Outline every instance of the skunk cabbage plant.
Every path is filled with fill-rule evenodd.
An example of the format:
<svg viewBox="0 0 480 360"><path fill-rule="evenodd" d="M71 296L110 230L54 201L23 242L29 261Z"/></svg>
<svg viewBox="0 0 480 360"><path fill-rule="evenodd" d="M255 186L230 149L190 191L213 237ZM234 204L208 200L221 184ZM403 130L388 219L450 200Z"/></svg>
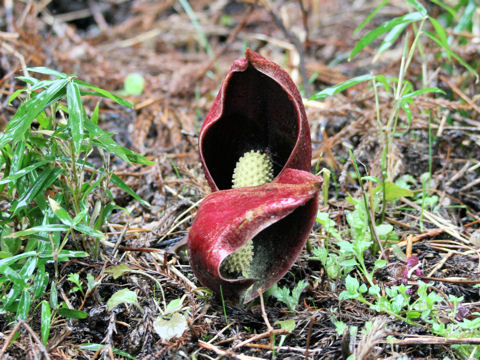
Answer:
<svg viewBox="0 0 480 360"><path fill-rule="evenodd" d="M277 65L248 49L245 58L235 61L224 81L211 109L206 118L200 131L199 140L200 157L207 180L213 192L202 201L188 237L188 246L191 268L201 283L233 302L248 302L270 287L284 275L292 265L303 247L314 223L320 187L322 179L308 172L311 165L311 143L308 123L300 95L295 85L287 73Z"/></svg>

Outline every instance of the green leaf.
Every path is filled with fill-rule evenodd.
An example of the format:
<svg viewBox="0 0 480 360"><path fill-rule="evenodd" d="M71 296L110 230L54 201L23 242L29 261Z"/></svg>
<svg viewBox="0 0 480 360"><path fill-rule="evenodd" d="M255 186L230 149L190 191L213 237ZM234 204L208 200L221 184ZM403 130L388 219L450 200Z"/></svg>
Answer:
<svg viewBox="0 0 480 360"><path fill-rule="evenodd" d="M143 76L141 74L137 73L130 73L132 74L128 74L124 81L124 90L127 95L141 95L143 91L144 87L145 80Z"/></svg>
<svg viewBox="0 0 480 360"><path fill-rule="evenodd" d="M12 101L16 99L21 93L27 90L27 88L20 88L13 92L12 94L7 101L7 104L10 105Z"/></svg>
<svg viewBox="0 0 480 360"><path fill-rule="evenodd" d="M73 221L72 219L66 210L57 202L53 199L52 198L48 198L49 203L52 210L59 220L64 224L69 226L73 226Z"/></svg>
<svg viewBox="0 0 480 360"><path fill-rule="evenodd" d="M380 10L388 3L388 0L383 0L365 19L354 31L354 35L356 36L371 20L378 12Z"/></svg>
<svg viewBox="0 0 480 360"><path fill-rule="evenodd" d="M426 8L419 2L416 0L407 0L408 4L409 3L419 12L425 17L428 15Z"/></svg>
<svg viewBox="0 0 480 360"><path fill-rule="evenodd" d="M51 310L49 304L45 299L41 303L41 339L43 344L46 345L48 341L50 333L51 325Z"/></svg>
<svg viewBox="0 0 480 360"><path fill-rule="evenodd" d="M93 140L93 143L103 149L112 153L128 163L135 162L146 165L152 165L155 163L148 160L144 157L126 148L121 146L112 139L110 134L104 131L97 125L96 125L88 119L86 119L85 126Z"/></svg>
<svg viewBox="0 0 480 360"><path fill-rule="evenodd" d="M400 107L402 108L406 115L408 120L408 128L410 128L412 121L412 116L410 106L407 102L400 102Z"/></svg>
<svg viewBox="0 0 480 360"><path fill-rule="evenodd" d="M131 108L134 106L131 103L126 100L119 97L119 96L115 95L108 91L97 87L85 82L78 79L74 79L73 81L80 86L88 88L94 91L100 95L106 98L108 98L114 101L123 106Z"/></svg>
<svg viewBox="0 0 480 360"><path fill-rule="evenodd" d="M329 214L325 212L322 212L318 211L317 214L316 218L316 222L323 225L325 229L325 231L336 239L336 240L341 241L342 239L339 233L335 228L336 224L331 218L330 220Z"/></svg>
<svg viewBox="0 0 480 360"><path fill-rule="evenodd" d="M73 81L68 83L67 88L67 100L69 116L68 121L68 125L70 129L72 136L74 147L75 154L79 154L84 134L83 108L79 86Z"/></svg>
<svg viewBox="0 0 480 360"><path fill-rule="evenodd" d="M50 162L49 160L41 160L24 168L19 170L14 173L10 173L7 177L5 177L1 180L0 181L0 185L8 183L18 179L18 178L22 177L31 172L39 167L44 165Z"/></svg>
<svg viewBox="0 0 480 360"><path fill-rule="evenodd" d="M70 258L81 257L87 257L90 255L89 254L83 251L65 250L61 250L57 256L57 259L59 262L66 261L70 260Z"/></svg>
<svg viewBox="0 0 480 360"><path fill-rule="evenodd" d="M104 234L101 232L92 228L89 226L82 224L76 224L72 227L77 231L93 237L101 239L105 239L106 238Z"/></svg>
<svg viewBox="0 0 480 360"><path fill-rule="evenodd" d="M43 265L39 266L33 282L33 299L37 299L43 296L48 285L49 278L49 274L45 271L45 267L46 266Z"/></svg>
<svg viewBox="0 0 480 360"><path fill-rule="evenodd" d="M66 78L69 76L66 74L61 72L45 67L30 67L32 68L27 68L28 71L42 74L47 75L49 75L60 78Z"/></svg>
<svg viewBox="0 0 480 360"><path fill-rule="evenodd" d="M385 37L377 51L377 52L375 56L374 61L384 52L392 46L403 31L408 25L408 23L404 23L396 26L392 29L390 31Z"/></svg>
<svg viewBox="0 0 480 360"><path fill-rule="evenodd" d="M109 267L106 270L106 272L110 274L115 280L122 276L124 273L132 271L133 270L126 265L122 263L118 265Z"/></svg>
<svg viewBox="0 0 480 360"><path fill-rule="evenodd" d="M477 82L479 78L479 76L475 69L474 69L460 57L449 48L443 46L442 42L429 32L425 30L423 30L424 34L436 43L439 47L443 48L445 52L456 60L472 74L475 76Z"/></svg>
<svg viewBox="0 0 480 360"><path fill-rule="evenodd" d="M69 79L61 79L52 82L52 84L42 92L38 94L34 97L20 106L15 114L8 123L4 133L0 140L0 148L2 148L8 143L12 141L21 141L25 133L30 127L35 117L39 115L52 100L57 97L59 92L67 85Z"/></svg>
<svg viewBox="0 0 480 360"><path fill-rule="evenodd" d="M429 19L432 24L437 35L439 40L443 45L442 47L449 47L448 41L448 37L444 28L435 18L431 17L429 17Z"/></svg>
<svg viewBox="0 0 480 360"><path fill-rule="evenodd" d="M97 102L97 103L90 119L90 120L93 124L98 125L99 113L99 102Z"/></svg>
<svg viewBox="0 0 480 360"><path fill-rule="evenodd" d="M167 315L172 314L181 310L183 305L182 305L184 298L185 300L185 294L182 298L178 298L171 301L169 303L166 307L165 312L164 310L164 315Z"/></svg>
<svg viewBox="0 0 480 360"><path fill-rule="evenodd" d="M456 18L457 16L455 9L445 4L444 1L436 0L428 0L431 2L437 5L445 10L449 13L452 18Z"/></svg>
<svg viewBox="0 0 480 360"><path fill-rule="evenodd" d="M348 275L345 280L346 290L347 288L348 293L352 294L356 294L358 291L360 285L357 279L349 275Z"/></svg>
<svg viewBox="0 0 480 360"><path fill-rule="evenodd" d="M395 27L401 24L408 24L413 22L422 20L425 17L419 12L413 12L400 17L398 17L383 23L378 27L370 32L361 39L358 42L350 54L349 59L350 60L363 49L382 35L387 32L391 30Z"/></svg>
<svg viewBox="0 0 480 360"><path fill-rule="evenodd" d="M387 181L385 184L385 200L388 201L392 201L398 199L402 197L412 197L414 194L411 190L401 187L391 182ZM380 185L373 189L374 193L378 193L382 191L383 191L383 187Z"/></svg>
<svg viewBox="0 0 480 360"><path fill-rule="evenodd" d="M17 314L17 319L22 320L27 320L31 305L31 295L29 291L22 291L18 305L16 316Z"/></svg>
<svg viewBox="0 0 480 360"><path fill-rule="evenodd" d="M42 225L33 227L28 229L12 233L6 236L9 237L14 238L25 237L41 232L63 231L67 231L69 228L69 226L61 224L45 224L47 225Z"/></svg>
<svg viewBox="0 0 480 360"><path fill-rule="evenodd" d="M281 321L277 321L274 323L280 325L281 329L283 329L287 330L291 332L294 330L295 330L296 325L294 320L292 319L289 319Z"/></svg>
<svg viewBox="0 0 480 360"><path fill-rule="evenodd" d="M27 279L23 277L16 271L9 267L6 267L2 273L8 280L14 283L18 286L22 288L24 288Z"/></svg>
<svg viewBox="0 0 480 360"><path fill-rule="evenodd" d="M180 337L184 333L187 328L187 322L185 316L182 314L177 312L172 315L170 319L163 319L161 316L154 320L153 327L155 331L163 340L168 341L175 337Z"/></svg>
<svg viewBox="0 0 480 360"><path fill-rule="evenodd" d="M143 310L140 306L137 299L137 294L129 289L125 288L114 293L107 302L107 307L110 311L112 310L117 306L121 304L132 304L136 306L142 312L144 311Z"/></svg>
<svg viewBox="0 0 480 360"><path fill-rule="evenodd" d="M362 82L369 81L374 77L370 74L366 74L348 80L342 83L335 85L323 90L316 94L310 97L309 100L320 100L336 94L341 92L357 84Z"/></svg>
<svg viewBox="0 0 480 360"><path fill-rule="evenodd" d="M414 91L409 93L402 96L402 100L408 100L416 97L417 96L427 93L437 93L444 94L446 93L442 90L436 87L432 87L434 88L425 88Z"/></svg>
<svg viewBox="0 0 480 360"><path fill-rule="evenodd" d="M39 193L43 191L51 185L63 171L62 168L48 168L50 169L45 169L32 185L28 188L14 204L11 209L13 215L17 215L19 211L24 209L28 207L33 200Z"/></svg>
<svg viewBox="0 0 480 360"><path fill-rule="evenodd" d="M150 208L151 206L149 203L144 200L139 196L126 184L117 175L112 173L111 180L112 183L121 189L141 203L142 205Z"/></svg>
<svg viewBox="0 0 480 360"><path fill-rule="evenodd" d="M101 344L97 344L91 343L93 344L83 344L79 346L80 351L81 350L90 351L94 351L96 352L105 348L105 345ZM112 350L114 354L133 360L136 360L136 358L123 351L120 350L112 347Z"/></svg>
<svg viewBox="0 0 480 360"><path fill-rule="evenodd" d="M73 319L85 319L88 317L88 313L85 312L80 310L65 308L67 307L62 307L58 309L58 314L66 318Z"/></svg>
<svg viewBox="0 0 480 360"><path fill-rule="evenodd" d="M0 260L0 274L5 272L5 269L18 260L38 255L36 251L31 251L29 252L28 252L16 255L3 259Z"/></svg>

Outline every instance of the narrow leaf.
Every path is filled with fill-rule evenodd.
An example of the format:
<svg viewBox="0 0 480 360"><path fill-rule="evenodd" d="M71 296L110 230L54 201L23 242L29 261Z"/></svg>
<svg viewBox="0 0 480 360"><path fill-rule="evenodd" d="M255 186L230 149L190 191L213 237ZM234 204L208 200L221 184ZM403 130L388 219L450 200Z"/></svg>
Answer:
<svg viewBox="0 0 480 360"><path fill-rule="evenodd" d="M365 74L348 80L339 84L335 85L323 90L316 94L310 97L309 100L320 100L336 94L341 92L357 84L363 82L372 80L373 75L369 74Z"/></svg>
<svg viewBox="0 0 480 360"><path fill-rule="evenodd" d="M382 35L392 29L396 26L404 23L408 24L412 22L421 20L424 16L418 12L413 12L400 17L398 17L384 23L375 29L370 32L361 39L358 42L352 51L349 57L350 60L364 48L374 41Z"/></svg>
<svg viewBox="0 0 480 360"><path fill-rule="evenodd" d="M14 215L17 215L19 211L29 206L30 204L36 196L50 186L57 178L63 170L60 168L54 168L52 169L45 169L35 182L31 185L12 207L11 211L13 211Z"/></svg>
<svg viewBox="0 0 480 360"><path fill-rule="evenodd" d="M478 82L479 76L475 69L474 69L460 57L449 48L443 46L442 42L429 32L424 30L423 32L440 47L444 49L444 50L447 54L455 59L471 73L476 77L476 81Z"/></svg>
<svg viewBox="0 0 480 360"><path fill-rule="evenodd" d="M103 233L92 228L83 224L76 224L73 226L76 231L77 231L96 238L104 239L105 237L105 235Z"/></svg>
<svg viewBox="0 0 480 360"><path fill-rule="evenodd" d="M131 108L134 106L131 103L124 99L108 91L94 86L86 82L82 81L78 79L75 79L74 82L79 85L90 89L93 90L102 96L110 99L114 101L123 106Z"/></svg>
<svg viewBox="0 0 480 360"><path fill-rule="evenodd" d="M130 195L138 201L143 205L147 207L151 207L151 205L139 196L126 184L116 175L112 174L111 178L111 182Z"/></svg>
<svg viewBox="0 0 480 360"><path fill-rule="evenodd" d="M67 99L69 116L68 121L68 125L70 129L72 136L74 146L75 154L78 154L83 140L84 131L83 116L83 107L79 88L77 84L73 81L68 83L67 88Z"/></svg>
<svg viewBox="0 0 480 360"><path fill-rule="evenodd" d="M41 339L43 344L46 345L48 341L50 333L51 325L51 310L49 304L46 300L43 300L41 304Z"/></svg>
<svg viewBox="0 0 480 360"><path fill-rule="evenodd" d="M88 313L85 312L80 310L65 308L66 307L62 307L58 309L58 314L66 318L73 319L84 319L88 317Z"/></svg>
<svg viewBox="0 0 480 360"><path fill-rule="evenodd" d="M365 19L354 31L354 35L356 36L371 20L378 12L382 8L388 3L388 0L383 0Z"/></svg>
<svg viewBox="0 0 480 360"><path fill-rule="evenodd" d="M26 167L20 170L10 174L6 177L1 180L0 179L0 184L5 184L13 181L31 172L37 168L46 164L50 162L49 160L42 160Z"/></svg>
<svg viewBox="0 0 480 360"><path fill-rule="evenodd" d="M16 113L9 122L5 130L4 136L1 137L0 142L0 148L2 148L9 142L14 140L18 141L22 139L25 133L30 127L33 121L44 109L58 94L68 83L68 79L62 79L53 82L49 87L28 101L20 105Z"/></svg>
<svg viewBox="0 0 480 360"><path fill-rule="evenodd" d="M31 251L29 252L28 252L16 255L0 260L0 273L3 273L7 267L14 263L18 260L25 258L31 257L32 256L36 256L37 252L35 251Z"/></svg>
<svg viewBox="0 0 480 360"><path fill-rule="evenodd" d="M66 225L71 226L73 225L73 221L72 219L66 210L57 202L53 199L52 198L48 198L49 203L52 210L57 217L62 223Z"/></svg>
<svg viewBox="0 0 480 360"><path fill-rule="evenodd" d="M8 235L7 236L7 237L14 238L24 237L41 232L50 232L67 231L69 228L69 226L61 224L45 224L47 225L42 225L33 227L28 229L12 233Z"/></svg>
<svg viewBox="0 0 480 360"><path fill-rule="evenodd" d="M436 87L432 87L434 88L425 88L414 91L404 95L402 97L403 100L411 99L416 97L417 96L427 93L432 93L430 92L444 94L446 93L442 90Z"/></svg>
<svg viewBox="0 0 480 360"><path fill-rule="evenodd" d="M17 310L17 319L22 320L27 320L31 305L31 296L29 291L22 291L18 305Z"/></svg>
<svg viewBox="0 0 480 360"><path fill-rule="evenodd" d="M414 8L424 16L428 16L426 8L418 1L416 0L407 0L407 2L411 4Z"/></svg>
<svg viewBox="0 0 480 360"><path fill-rule="evenodd" d="M392 29L390 31L385 37L382 43L378 49L374 59L374 61L384 52L392 46L397 39L401 34L408 24L407 23L403 23L396 26Z"/></svg>
<svg viewBox="0 0 480 360"><path fill-rule="evenodd" d="M60 78L64 78L68 77L68 75L64 73L45 67L30 67L32 68L27 68L28 71L48 75L54 76Z"/></svg>

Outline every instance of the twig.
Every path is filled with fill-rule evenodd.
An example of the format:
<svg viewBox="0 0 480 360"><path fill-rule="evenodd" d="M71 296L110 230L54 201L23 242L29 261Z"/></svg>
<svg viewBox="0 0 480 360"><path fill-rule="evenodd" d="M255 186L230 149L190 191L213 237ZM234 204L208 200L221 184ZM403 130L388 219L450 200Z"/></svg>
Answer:
<svg viewBox="0 0 480 360"><path fill-rule="evenodd" d="M298 37L292 32L287 29L281 19L274 10L273 6L269 0L263 0L262 2L267 9L272 18L275 23L289 40L295 47L299 57L299 69L302 79L302 85L304 89L306 97L310 97L311 92L305 65L305 54L304 50L303 45Z"/></svg>
<svg viewBox="0 0 480 360"><path fill-rule="evenodd" d="M312 331L313 329L313 325L315 321L315 317L313 315L310 319L307 336L307 339L305 349L305 360L307 360L308 359L309 351L310 344Z"/></svg>
<svg viewBox="0 0 480 360"><path fill-rule="evenodd" d="M21 325L21 322L18 322L13 329L7 338L0 352L0 359L3 359L4 352L5 352L13 338L15 334L19 329Z"/></svg>
<svg viewBox="0 0 480 360"><path fill-rule="evenodd" d="M46 360L50 360L50 357L47 350L37 335L33 330L25 321L21 320L15 325L15 326L10 334L7 339L0 352L0 359L3 359L4 353L8 347L14 336L17 331L19 330L20 326L23 326L27 331L33 339L39 348L41 352Z"/></svg>
<svg viewBox="0 0 480 360"><path fill-rule="evenodd" d="M227 356L242 360L262 360L261 358L255 357L239 354L237 354L231 351L227 351L220 348L212 344L199 340L199 344L202 348L213 351L219 355L223 356Z"/></svg>
<svg viewBox="0 0 480 360"><path fill-rule="evenodd" d="M480 280L473 280L462 278L442 278L423 276L419 276L419 279L423 280L432 281L436 281L449 283L466 284L480 284Z"/></svg>
<svg viewBox="0 0 480 360"><path fill-rule="evenodd" d="M441 75L438 77L444 82L459 96L466 102L470 105L472 109L473 109L478 113L480 114L480 107L479 107L466 95L454 84L448 80L445 76Z"/></svg>
<svg viewBox="0 0 480 360"><path fill-rule="evenodd" d="M259 340L263 338L268 337L272 334L278 335L289 334L290 332L289 330L285 329L273 329L271 333L269 332L265 332L261 334L255 335L248 339L232 347L232 349L237 349L247 345L248 344L255 341Z"/></svg>
<svg viewBox="0 0 480 360"><path fill-rule="evenodd" d="M429 273L427 276L430 277L437 271L441 268L443 267L443 266L449 258L453 255L453 251L449 250L451 251L448 251L436 265Z"/></svg>
<svg viewBox="0 0 480 360"><path fill-rule="evenodd" d="M197 75L192 82L194 84L204 77L207 72L214 64L219 57L226 52L230 45L237 36L239 32L243 29L249 18L254 9L253 5L250 5L240 22L230 34L221 50L215 53L214 57L210 59L208 63L204 67Z"/></svg>
<svg viewBox="0 0 480 360"><path fill-rule="evenodd" d="M480 338L449 338L429 336L420 336L416 337L408 337L404 339L395 339L384 341L387 343L398 345L406 345L429 344L447 345L456 344L463 344L480 345Z"/></svg>

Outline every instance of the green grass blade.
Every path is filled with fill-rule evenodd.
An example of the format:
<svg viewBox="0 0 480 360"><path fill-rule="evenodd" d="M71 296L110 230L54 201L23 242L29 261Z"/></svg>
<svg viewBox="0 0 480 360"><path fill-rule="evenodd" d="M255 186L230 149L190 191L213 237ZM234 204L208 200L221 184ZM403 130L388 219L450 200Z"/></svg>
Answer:
<svg viewBox="0 0 480 360"><path fill-rule="evenodd" d="M114 174L112 174L111 178L111 182L130 195L138 201L143 205L147 207L151 207L151 205L139 196L126 184L125 184L121 178Z"/></svg>
<svg viewBox="0 0 480 360"><path fill-rule="evenodd" d="M56 168L52 169L46 169L36 180L13 205L11 210L15 216L19 211L28 207L35 197L40 193L50 186L57 178L63 170L60 168Z"/></svg>
<svg viewBox="0 0 480 360"><path fill-rule="evenodd" d="M72 81L82 87L85 87L94 91L98 94L106 98L108 98L114 101L123 106L131 108L133 107L132 103L106 90L99 88L88 83L78 79L75 79Z"/></svg>
<svg viewBox="0 0 480 360"><path fill-rule="evenodd" d="M69 76L66 74L61 72L45 67L31 67L33 68L28 68L26 69L30 72L40 73L41 74L53 76L60 78L66 78Z"/></svg>
<svg viewBox="0 0 480 360"><path fill-rule="evenodd" d="M381 54L391 47L404 30L408 25L408 23L404 23L396 26L386 35L382 43L378 49L375 58L378 58L380 54Z"/></svg>
<svg viewBox="0 0 480 360"><path fill-rule="evenodd" d="M478 82L479 76L476 70L473 68L467 63L459 56L455 53L448 47L444 47L441 41L437 38L431 33L427 31L423 30L424 34L436 43L439 47L443 48L445 52L456 60L472 74L475 76L477 82Z"/></svg>
<svg viewBox="0 0 480 360"><path fill-rule="evenodd" d="M147 165L153 165L154 163L150 161L141 155L134 152L120 145L111 138L111 135L103 130L97 125L92 122L87 118L85 122L85 127L93 139L93 143L98 146L107 151L117 156L123 160L129 163L135 162L140 164Z"/></svg>
<svg viewBox="0 0 480 360"><path fill-rule="evenodd" d="M43 345L44 343L45 346L48 341L50 333L51 325L51 311L49 303L45 300L43 300L41 304L41 338Z"/></svg>
<svg viewBox="0 0 480 360"><path fill-rule="evenodd" d="M416 0L407 0L407 2L411 4L420 14L424 16L424 17L428 15L426 8L419 2Z"/></svg>
<svg viewBox="0 0 480 360"><path fill-rule="evenodd" d="M42 160L26 167L14 173L9 175L1 180L0 181L0 185L8 183L16 180L21 177L22 177L31 172L39 167L44 165L50 162L51 161L46 160Z"/></svg>
<svg viewBox="0 0 480 360"><path fill-rule="evenodd" d="M369 81L374 77L370 74L366 74L348 80L342 83L335 85L323 90L316 94L310 97L309 100L320 100L336 94L341 92L357 84L362 82Z"/></svg>
<svg viewBox="0 0 480 360"><path fill-rule="evenodd" d="M36 226L23 230L9 234L7 237L12 238L26 237L40 232L50 232L67 231L70 227L66 225L62 224L46 224L44 225Z"/></svg>
<svg viewBox="0 0 480 360"><path fill-rule="evenodd" d="M361 39L358 42L350 54L349 59L350 60L364 48L374 41L382 35L392 29L396 26L402 24L408 24L413 22L422 20L425 17L419 12L413 12L400 17L395 18L384 23L375 29L370 32Z"/></svg>
<svg viewBox="0 0 480 360"><path fill-rule="evenodd" d="M17 319L22 320L26 320L30 311L31 303L32 302L31 295L29 291L22 291L18 305L17 310Z"/></svg>
<svg viewBox="0 0 480 360"><path fill-rule="evenodd" d="M68 83L67 88L67 98L68 110L69 114L68 125L70 129L73 141L75 154L78 154L83 140L84 132L83 111L83 107L79 87L74 81Z"/></svg>
<svg viewBox="0 0 480 360"><path fill-rule="evenodd" d="M354 31L354 35L356 36L371 20L378 12L380 10L387 4L389 0L383 0L365 19Z"/></svg>
<svg viewBox="0 0 480 360"><path fill-rule="evenodd" d="M8 124L3 135L0 139L0 148L3 148L8 142L22 140L25 133L30 127L33 121L58 94L68 83L68 79L62 79L53 82L48 88L20 106L17 111Z"/></svg>
<svg viewBox="0 0 480 360"><path fill-rule="evenodd" d="M402 96L402 100L406 100L411 99L417 96L427 93L437 93L444 94L446 93L442 90L436 87L431 87L433 88L426 88L417 90L409 93Z"/></svg>
<svg viewBox="0 0 480 360"><path fill-rule="evenodd" d="M77 224L73 226L75 230L76 230L80 232L93 237L98 238L104 239L105 237L105 235L101 232L94 229L88 226L81 224Z"/></svg>
<svg viewBox="0 0 480 360"><path fill-rule="evenodd" d="M443 45L443 47L449 47L448 42L448 38L446 32L444 28L435 18L431 17L429 17L429 19L435 30L436 35L437 33L438 38Z"/></svg>
<svg viewBox="0 0 480 360"><path fill-rule="evenodd" d="M178 0L181 5L184 9L198 34L200 39L201 44L211 59L215 58L215 54L211 47L205 34L199 22L195 13L189 4L188 0Z"/></svg>
<svg viewBox="0 0 480 360"><path fill-rule="evenodd" d="M48 285L49 278L49 274L45 270L45 266L41 264L40 264L37 270L37 272L34 279L33 286L33 299L37 299L43 296Z"/></svg>
<svg viewBox="0 0 480 360"><path fill-rule="evenodd" d="M3 273L7 267L19 260L33 256L36 256L37 252L35 251L32 251L28 252L16 255L0 260L0 273Z"/></svg>
<svg viewBox="0 0 480 360"><path fill-rule="evenodd" d="M72 219L68 213L58 202L51 198L48 198L49 203L52 210L57 218L64 224L70 227L73 226L74 223Z"/></svg>

